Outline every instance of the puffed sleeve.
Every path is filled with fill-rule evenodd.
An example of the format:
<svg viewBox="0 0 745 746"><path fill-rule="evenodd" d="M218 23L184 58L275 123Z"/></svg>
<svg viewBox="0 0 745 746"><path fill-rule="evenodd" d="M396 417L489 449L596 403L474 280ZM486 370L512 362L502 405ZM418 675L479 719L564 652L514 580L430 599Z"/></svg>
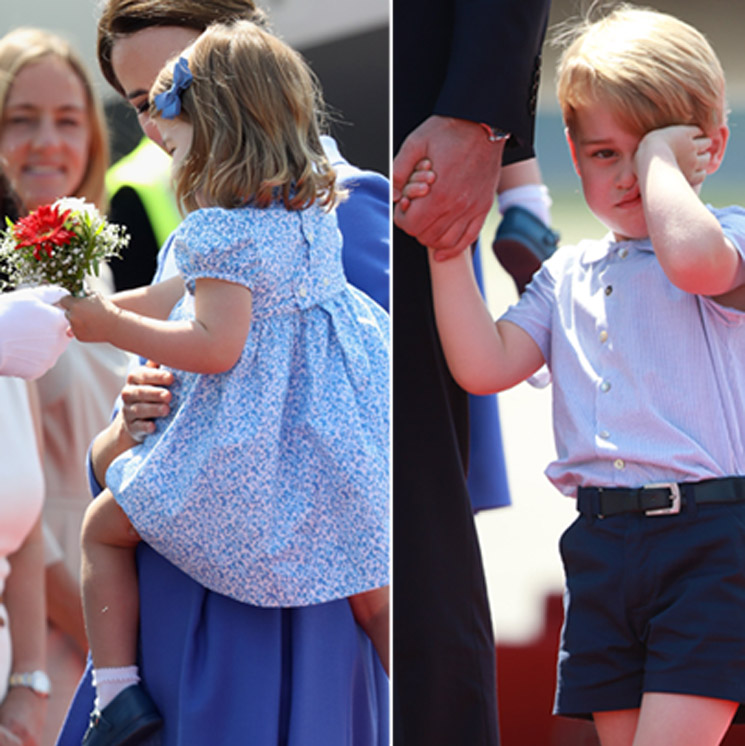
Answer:
<svg viewBox="0 0 745 746"><path fill-rule="evenodd" d="M251 289L261 269L259 241L256 232L251 230L252 222L247 220L243 210L231 210L220 208L204 208L189 214L173 235L173 249L176 263L188 290L193 294L195 279L211 278L242 284Z"/></svg>

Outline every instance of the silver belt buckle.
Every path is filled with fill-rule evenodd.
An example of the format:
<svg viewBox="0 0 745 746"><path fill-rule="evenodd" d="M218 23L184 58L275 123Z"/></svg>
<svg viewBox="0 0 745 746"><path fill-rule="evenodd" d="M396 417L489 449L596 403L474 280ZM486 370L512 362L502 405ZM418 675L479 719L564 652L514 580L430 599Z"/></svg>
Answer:
<svg viewBox="0 0 745 746"><path fill-rule="evenodd" d="M668 507L653 509L645 511L645 516L671 515L680 513L681 507L681 494L679 484L675 483L654 483L654 484L643 485L643 489L669 489L672 502Z"/></svg>

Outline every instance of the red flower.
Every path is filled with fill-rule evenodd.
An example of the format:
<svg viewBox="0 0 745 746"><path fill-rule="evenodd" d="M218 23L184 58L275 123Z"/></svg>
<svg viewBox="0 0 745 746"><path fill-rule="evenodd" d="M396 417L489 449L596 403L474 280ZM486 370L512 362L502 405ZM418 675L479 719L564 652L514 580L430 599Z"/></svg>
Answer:
<svg viewBox="0 0 745 746"><path fill-rule="evenodd" d="M64 228L64 224L70 213L70 209L60 215L58 207L44 205L29 215L18 220L14 227L14 234L20 248L34 246L34 255L37 260L41 258L40 253L43 249L48 256L52 256L53 248L68 244L77 234Z"/></svg>

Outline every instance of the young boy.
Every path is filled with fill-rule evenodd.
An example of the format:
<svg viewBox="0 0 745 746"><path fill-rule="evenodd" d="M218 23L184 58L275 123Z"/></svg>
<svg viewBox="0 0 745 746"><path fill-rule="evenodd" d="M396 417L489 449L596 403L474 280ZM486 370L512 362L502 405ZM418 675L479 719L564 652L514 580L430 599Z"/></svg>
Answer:
<svg viewBox="0 0 745 746"><path fill-rule="evenodd" d="M494 324L476 288L469 251L445 261L430 260L437 325L450 369L460 385L474 394L501 391L527 378L545 362L552 372L557 459L547 468L547 476L564 495L576 496L579 516L562 537L561 550L567 578L566 617L560 653L556 713L594 719L603 746L718 745L745 693L745 369L745 209L706 207L697 196L704 178L719 168L728 139L723 73L715 54L699 32L669 15L625 6L577 30L560 63L558 88L570 150L588 205L610 230L608 237L561 249L544 264L518 303Z"/></svg>

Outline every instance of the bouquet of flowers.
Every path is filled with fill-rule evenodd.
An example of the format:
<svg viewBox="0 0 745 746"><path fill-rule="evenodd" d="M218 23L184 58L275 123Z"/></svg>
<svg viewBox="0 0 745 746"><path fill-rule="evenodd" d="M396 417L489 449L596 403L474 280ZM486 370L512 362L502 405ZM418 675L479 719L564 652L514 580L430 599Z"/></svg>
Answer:
<svg viewBox="0 0 745 746"><path fill-rule="evenodd" d="M123 227L108 223L93 205L79 198L63 198L50 205L44 205L14 223L6 217L7 229L0 233L0 267L7 273L7 280L0 281L0 290L12 287L54 284L67 290L74 296L85 296L84 277L90 274L98 276L100 264L113 257L120 257L120 251L129 243L129 236Z"/></svg>

